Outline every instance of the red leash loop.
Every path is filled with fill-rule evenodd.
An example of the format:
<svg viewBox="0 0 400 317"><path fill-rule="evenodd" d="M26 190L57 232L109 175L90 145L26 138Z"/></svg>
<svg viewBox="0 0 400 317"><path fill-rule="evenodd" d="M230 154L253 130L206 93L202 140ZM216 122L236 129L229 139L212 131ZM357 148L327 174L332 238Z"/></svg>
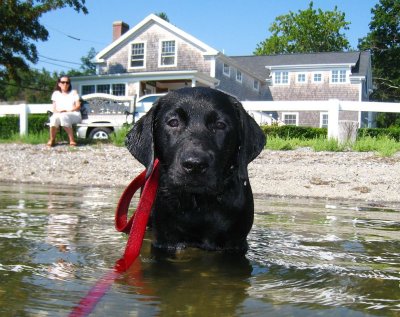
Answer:
<svg viewBox="0 0 400 317"><path fill-rule="evenodd" d="M87 316L92 312L96 305L105 294L119 274L125 272L129 268L139 255L149 216L150 216L152 206L156 196L158 186L159 172L158 166L159 164L158 160L155 160L153 170L148 179L145 178L146 172L145 170L133 180L127 187L121 196L116 209L115 218L115 227L119 232L129 233L129 236L124 253L122 258L117 261L112 271L103 276L71 312L68 317L78 317ZM130 203L136 191L143 186L144 185L143 191L136 210L128 222L127 217Z"/></svg>
<svg viewBox="0 0 400 317"><path fill-rule="evenodd" d="M121 197L117 206L115 218L115 225L117 230L122 232L129 233L129 236L123 257L119 260L117 262L114 268L118 272L122 272L126 271L139 255L151 209L157 193L159 173L158 165L159 163L157 158L154 163L153 171L147 181L145 179L146 171L143 172L128 185ZM130 219L127 223L127 216L130 202L136 191L144 185L143 192L138 205L136 211Z"/></svg>

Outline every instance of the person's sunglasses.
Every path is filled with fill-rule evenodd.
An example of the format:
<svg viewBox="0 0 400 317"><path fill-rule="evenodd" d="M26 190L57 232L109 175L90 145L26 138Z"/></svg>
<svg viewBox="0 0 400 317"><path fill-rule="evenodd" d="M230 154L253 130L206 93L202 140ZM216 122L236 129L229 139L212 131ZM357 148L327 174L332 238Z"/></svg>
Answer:
<svg viewBox="0 0 400 317"><path fill-rule="evenodd" d="M68 81L60 81L61 84L70 84L70 82Z"/></svg>

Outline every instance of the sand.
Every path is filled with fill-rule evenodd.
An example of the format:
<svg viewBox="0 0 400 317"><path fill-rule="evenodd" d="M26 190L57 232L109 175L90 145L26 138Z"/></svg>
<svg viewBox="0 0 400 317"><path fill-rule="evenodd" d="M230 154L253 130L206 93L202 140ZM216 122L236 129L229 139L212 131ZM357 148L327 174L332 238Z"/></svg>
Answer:
<svg viewBox="0 0 400 317"><path fill-rule="evenodd" d="M290 197L361 201L371 204L400 203L400 153L388 158L380 156L371 152L314 152L306 147L291 151L278 151L264 150L249 166L249 172L250 182L255 196L265 196ZM143 166L133 158L126 148L108 144L90 145L82 145L72 148L64 143L53 148L49 148L42 144L38 145L16 144L0 144L0 183L18 183L47 184L77 186L91 186L124 187L139 173L143 170Z"/></svg>

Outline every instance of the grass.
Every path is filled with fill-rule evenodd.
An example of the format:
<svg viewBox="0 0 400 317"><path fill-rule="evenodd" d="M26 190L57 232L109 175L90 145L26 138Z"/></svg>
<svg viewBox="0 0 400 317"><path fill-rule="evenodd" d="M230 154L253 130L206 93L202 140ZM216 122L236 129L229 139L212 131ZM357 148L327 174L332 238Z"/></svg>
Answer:
<svg viewBox="0 0 400 317"><path fill-rule="evenodd" d="M131 128L131 126L124 126L119 130L111 135L111 141L114 145L119 146L125 146L125 139L127 134Z"/></svg>
<svg viewBox="0 0 400 317"><path fill-rule="evenodd" d="M317 152L322 151L336 152L349 151L365 152L367 151L376 152L378 155L387 157L391 156L400 151L400 143L390 138L386 137L372 138L374 137L361 137L353 144L348 143L346 144L339 144L337 140L323 138L323 137L310 140L294 138L289 139L285 139L278 137L268 137L267 140L266 148L273 150L292 150L304 147L308 147Z"/></svg>
<svg viewBox="0 0 400 317"><path fill-rule="evenodd" d="M34 133L21 136L19 133L13 133L9 138L5 139L0 139L0 143L16 143L37 144L45 144L48 142L49 136L49 131L45 131L38 133Z"/></svg>
<svg viewBox="0 0 400 317"><path fill-rule="evenodd" d="M266 148L272 150L277 150L281 151L294 150L298 148L307 147L317 152L321 151L336 152L348 151L365 152L374 152L383 157L389 157L400 151L400 143L386 136L376 137L371 137L367 136L361 137L353 144L339 144L336 140L323 137L313 139L287 138L274 137L270 136L267 140ZM40 133L29 134L25 136L21 136L17 133L13 134L10 138L4 139L0 139L0 143L16 143L39 144L43 144L47 143L49 137L49 133L47 130ZM131 127L124 127L111 135L111 139L109 142L117 146L125 146L125 137ZM91 144L94 142L89 142L85 140L79 140L79 144ZM65 132L64 137L66 138Z"/></svg>

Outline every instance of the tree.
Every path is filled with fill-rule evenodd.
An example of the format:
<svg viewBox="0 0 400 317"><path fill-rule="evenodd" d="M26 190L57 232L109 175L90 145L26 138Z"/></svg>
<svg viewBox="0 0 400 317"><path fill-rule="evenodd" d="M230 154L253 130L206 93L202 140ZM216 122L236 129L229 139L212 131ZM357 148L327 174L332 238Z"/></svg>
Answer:
<svg viewBox="0 0 400 317"><path fill-rule="evenodd" d="M69 76L76 76L95 75L96 73L96 65L92 62L97 53L96 52L94 48L93 47L89 50L88 54L80 59L82 63L79 70L74 69L67 72L68 77Z"/></svg>
<svg viewBox="0 0 400 317"><path fill-rule="evenodd" d="M381 101L400 101L400 0L382 0L370 10L373 16L369 25L370 31L367 36L359 40L359 49L372 51L371 52L373 80L374 90L370 96L372 100ZM400 115L395 113L379 113L377 119L378 127L400 126Z"/></svg>
<svg viewBox="0 0 400 317"><path fill-rule="evenodd" d="M373 79L375 89L371 96L372 100L393 101L400 101L400 0L381 0L371 11L372 15L372 19L369 25L370 31L367 36L359 40L359 48L363 50L370 50L372 58Z"/></svg>
<svg viewBox="0 0 400 317"><path fill-rule="evenodd" d="M340 51L350 49L349 42L341 30L348 30L350 23L345 21L345 14L337 10L336 5L333 11L325 11L313 9L313 2L311 1L307 10L299 10L297 14L291 11L285 15L278 16L272 24L269 29L272 35L262 42L258 44L254 53L257 55L266 55L284 53L306 53L319 52Z"/></svg>
<svg viewBox="0 0 400 317"><path fill-rule="evenodd" d="M91 48L87 55L81 58L82 64L80 69L74 69L70 70L66 73L59 73L55 72L51 74L46 69L38 70L29 69L25 70L21 69L17 70L18 81L11 79L4 80L0 78L0 101L7 101L11 102L16 101L24 101L28 103L49 103L51 94L53 91L58 77L63 75L74 76L90 75L95 74L96 68L92 61L96 53L93 47Z"/></svg>
<svg viewBox="0 0 400 317"><path fill-rule="evenodd" d="M0 7L0 79L12 79L18 81L20 80L19 71L27 71L29 67L27 61L35 64L38 60L38 53L34 41L46 41L49 34L45 27L39 23L39 19L44 13L69 6L78 12L82 11L86 15L88 12L85 6L85 0L28 0L24 1L18 0L2 0Z"/></svg>
<svg viewBox="0 0 400 317"><path fill-rule="evenodd" d="M0 80L0 100L11 102L15 101L31 103L49 103L51 94L54 89L58 74L56 73L51 74L43 68L41 71L29 69L30 70L17 70L19 80L18 82L12 79L6 81Z"/></svg>
<svg viewBox="0 0 400 317"><path fill-rule="evenodd" d="M168 17L166 13L164 12L159 12L161 13L156 13L157 16L164 20L168 22L170 22Z"/></svg>

